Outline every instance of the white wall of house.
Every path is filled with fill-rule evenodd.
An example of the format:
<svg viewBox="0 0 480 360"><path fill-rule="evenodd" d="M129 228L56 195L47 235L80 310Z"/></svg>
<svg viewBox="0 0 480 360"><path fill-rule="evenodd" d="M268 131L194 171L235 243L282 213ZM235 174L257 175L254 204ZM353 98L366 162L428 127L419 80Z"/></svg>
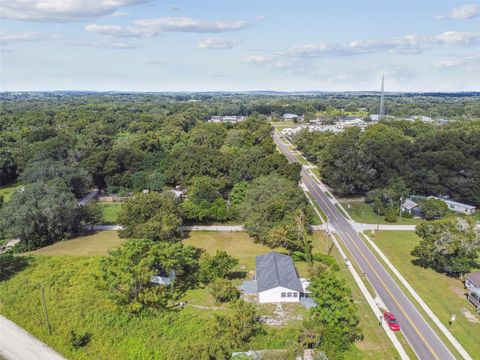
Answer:
<svg viewBox="0 0 480 360"><path fill-rule="evenodd" d="M299 302L299 296L300 296L299 292L294 290L288 289L284 287L279 286L274 288L260 292L258 294L259 303L264 303L287 302Z"/></svg>
<svg viewBox="0 0 480 360"><path fill-rule="evenodd" d="M447 204L450 210L461 213L469 215L474 215L475 211L475 209L473 208L465 207L454 204L448 203Z"/></svg>
<svg viewBox="0 0 480 360"><path fill-rule="evenodd" d="M479 286L475 283L471 281L467 278L465 281L465 287L471 289L469 288L474 288Z"/></svg>

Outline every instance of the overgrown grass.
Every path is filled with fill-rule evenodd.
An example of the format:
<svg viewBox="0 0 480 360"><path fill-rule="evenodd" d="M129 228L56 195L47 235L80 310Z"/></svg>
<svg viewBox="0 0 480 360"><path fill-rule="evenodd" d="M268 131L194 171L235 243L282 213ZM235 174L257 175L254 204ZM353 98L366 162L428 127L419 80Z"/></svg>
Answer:
<svg viewBox="0 0 480 360"><path fill-rule="evenodd" d="M474 323L467 320L460 311L463 307L473 314L475 312L474 307L466 300L464 286L461 280L444 275L431 269L426 269L412 264L413 257L411 252L421 239L414 232L402 231L380 231L375 234L374 241L422 298L440 320L447 326L452 314L457 314L456 320L451 329L452 333L470 354L474 358L480 358L480 343L477 338L480 333L480 322ZM480 320L477 314L476 319Z"/></svg>
<svg viewBox="0 0 480 360"><path fill-rule="evenodd" d="M107 299L105 293L95 287L94 274L98 268L98 257L35 257L32 265L9 280L0 284L1 313L54 348L69 359L192 359L197 353L192 348L208 344L211 338L213 312L201 311L190 307L178 312L151 311L147 316L130 316L118 313ZM91 342L85 347L75 351L70 345L69 338L71 330L81 333L92 333ZM52 334L48 335L40 299L39 283L44 285L49 317L52 328Z"/></svg>
<svg viewBox="0 0 480 360"><path fill-rule="evenodd" d="M122 240L117 237L115 232L100 232L96 234L60 243L37 251L32 254L54 255L58 256L34 256L32 264L25 270L0 285L0 312L51 346L70 359L122 359L161 358L175 359L194 358L191 352L192 346L208 344L211 339L211 322L215 313L224 313L231 311L224 305L217 305L207 289L200 288L187 291L184 298L189 304L181 312L169 313L154 311L145 317L131 317L117 313L103 291L95 287L94 275L98 267L98 257L60 256L69 255L105 253L109 250L119 246ZM342 268L338 275L345 279L353 294L355 301L359 307L364 339L356 343L347 354L347 359L394 359L396 352L376 320L336 250L323 232L315 232L312 236L314 252L327 252L330 248ZM221 248L239 259L239 269L246 277L255 269L255 256L273 250L255 242L245 232L192 232L184 242L202 248L210 254ZM249 347L255 349L288 349L294 347L301 328L301 320L296 320L280 327L265 326L265 332L256 336ZM88 332L92 333L92 341L84 348L75 351L69 344L69 334L71 330L81 333ZM40 302L39 282L45 286L47 303L53 334L48 336ZM306 316L307 312L301 305L293 304L294 308L286 308L288 314ZM308 265L303 262L295 262L301 276L308 275ZM260 315L273 315L274 306L259 306ZM241 278L237 278L236 282L241 282Z"/></svg>
<svg viewBox="0 0 480 360"><path fill-rule="evenodd" d="M9 185L0 187L0 195L3 195L4 197L4 201L6 202L10 201L10 200L12 196L16 190L23 186L23 185L17 183Z"/></svg>
<svg viewBox="0 0 480 360"><path fill-rule="evenodd" d="M115 202L111 203L107 202L100 202L98 203L102 210L104 223L107 224L117 224L118 220L118 215L121 209L123 204L120 202Z"/></svg>

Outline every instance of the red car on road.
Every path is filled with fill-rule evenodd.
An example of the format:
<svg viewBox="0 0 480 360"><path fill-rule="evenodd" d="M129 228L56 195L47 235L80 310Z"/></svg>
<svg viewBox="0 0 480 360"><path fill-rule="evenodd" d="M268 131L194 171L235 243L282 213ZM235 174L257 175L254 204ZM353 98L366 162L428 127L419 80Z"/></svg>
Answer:
<svg viewBox="0 0 480 360"><path fill-rule="evenodd" d="M400 326L394 314L389 312L384 312L384 319L392 331L398 331L400 330Z"/></svg>

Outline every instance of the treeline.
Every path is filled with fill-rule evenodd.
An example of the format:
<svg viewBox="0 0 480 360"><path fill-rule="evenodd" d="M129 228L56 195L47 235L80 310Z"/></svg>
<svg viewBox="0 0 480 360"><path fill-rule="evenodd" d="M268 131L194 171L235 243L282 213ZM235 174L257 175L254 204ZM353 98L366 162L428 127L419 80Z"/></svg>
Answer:
<svg viewBox="0 0 480 360"><path fill-rule="evenodd" d="M0 237L25 239L29 249L67 238L102 220L98 210L93 205L79 209L75 202L92 186L109 193L128 195L150 190L151 196L134 195L131 201L125 204L124 215L120 216L121 224L129 228L130 221L136 226L134 230L124 232L126 237L167 237L175 239L181 236L179 228L182 224L234 220L246 222L248 231L259 241L274 246L282 244L293 251L306 248L295 232L283 230L300 220L307 228L313 218L303 194L298 187L300 165L289 163L276 149L271 137L272 127L260 115L250 116L246 121L236 124L222 124L206 123L203 119L202 104L175 102L169 98L148 96L112 103L106 102L104 97L66 97L53 99L44 97L3 102L1 121L0 186L17 181L25 186L3 208L0 223ZM170 190L178 186L186 191L186 198L174 199Z"/></svg>
<svg viewBox="0 0 480 360"><path fill-rule="evenodd" d="M460 121L441 126L419 122L399 121L390 121L370 126L363 132L358 128L352 128L338 134L303 131L293 138L294 143L310 160L317 163L320 167L323 179L338 195L364 194L373 190L372 196L381 191L389 201L388 193L392 193L393 200L398 200L402 194L404 198L410 194L427 195L448 195L453 199L480 206L480 121Z"/></svg>

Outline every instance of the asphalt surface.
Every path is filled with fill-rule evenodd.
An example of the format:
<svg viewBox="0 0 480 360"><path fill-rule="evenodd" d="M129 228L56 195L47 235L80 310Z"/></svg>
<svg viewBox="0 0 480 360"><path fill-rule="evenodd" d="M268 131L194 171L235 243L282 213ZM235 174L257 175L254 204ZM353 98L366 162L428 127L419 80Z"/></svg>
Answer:
<svg viewBox="0 0 480 360"><path fill-rule="evenodd" d="M66 359L42 342L34 337L11 321L0 315L0 359L15 360L66 360Z"/></svg>
<svg viewBox="0 0 480 360"><path fill-rule="evenodd" d="M443 342L420 314L415 307L364 242L361 237L348 220L344 218L340 212L325 194L307 170L302 169L301 175L305 184L318 204L322 209L332 226L338 233L342 242L365 275L366 278L370 283L389 311L393 312L398 320L404 335L419 358L423 360L436 359L456 359ZM279 148L289 161L298 162L284 143L283 143L275 133L274 140Z"/></svg>

